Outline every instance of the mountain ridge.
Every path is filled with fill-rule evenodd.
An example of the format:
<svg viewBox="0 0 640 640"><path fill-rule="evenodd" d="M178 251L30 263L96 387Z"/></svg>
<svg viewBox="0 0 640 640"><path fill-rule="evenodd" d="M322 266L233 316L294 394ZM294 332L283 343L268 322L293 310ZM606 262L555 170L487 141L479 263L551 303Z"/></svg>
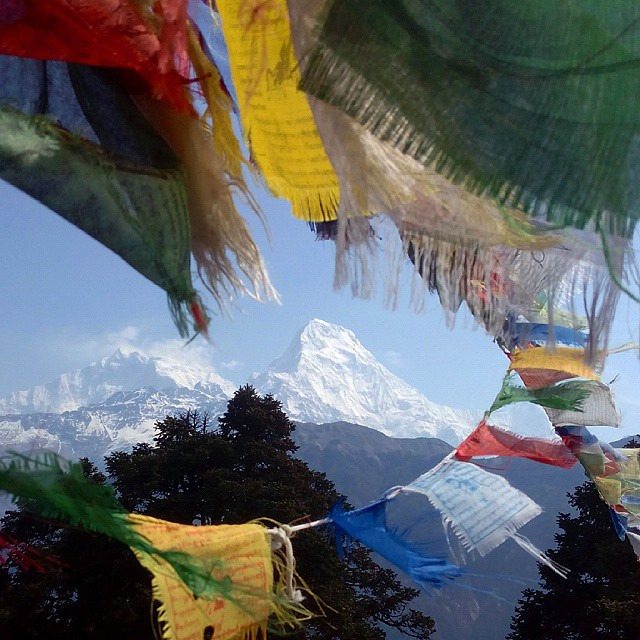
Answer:
<svg viewBox="0 0 640 640"><path fill-rule="evenodd" d="M218 374L213 367L185 363L160 355L149 355L133 350L118 349L113 354L87 366L61 375L47 383L0 398L0 446L39 446L43 443L57 451L78 455L86 444L92 452L101 442L109 451L151 438L154 423L168 414L191 408L208 411L213 419L221 414L237 386ZM284 411L295 421L320 423L344 421L370 427L394 437L437 437L455 445L476 426L482 413L450 408L433 402L382 365L360 342L351 330L313 318L294 338L287 349L264 371L250 381L259 393L272 395L282 402Z"/></svg>
<svg viewBox="0 0 640 640"><path fill-rule="evenodd" d="M216 386L228 397L233 393L236 385L221 377L214 369L182 363L165 356L154 355L148 356L136 350L119 348L112 354L84 367L61 374L49 382L26 390L16 391L0 399L0 415L17 415L35 413L61 413L95 405L108 400L114 393L149 387L158 389L175 388L184 388L192 390L199 385Z"/></svg>
<svg viewBox="0 0 640 640"><path fill-rule="evenodd" d="M363 346L352 331L315 318L299 331L283 354L274 360L264 372L254 376L251 382L259 393L271 393L281 402L286 413L293 419L303 422L331 422L346 421L374 428L389 436L404 437L437 437L451 443L459 442L475 427L482 413L447 407L431 401L413 387L387 369L372 353Z"/></svg>

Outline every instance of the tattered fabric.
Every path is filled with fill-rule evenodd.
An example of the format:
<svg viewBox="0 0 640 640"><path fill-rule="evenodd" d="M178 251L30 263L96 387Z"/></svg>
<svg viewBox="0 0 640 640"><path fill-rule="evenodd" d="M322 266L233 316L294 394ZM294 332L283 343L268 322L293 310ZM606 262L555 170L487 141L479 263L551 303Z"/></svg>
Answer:
<svg viewBox="0 0 640 640"><path fill-rule="evenodd" d="M619 427L621 422L621 415L616 409L611 390L608 385L594 380L581 382L590 392L584 401L581 412L569 409L545 408L549 420L556 427L573 425L580 426L604 426Z"/></svg>
<svg viewBox="0 0 640 640"><path fill-rule="evenodd" d="M199 559L203 567L209 564L216 577L227 582L234 595L233 600L211 598L204 600L195 598L192 592L185 588L180 578L169 565L154 557L134 549L140 563L152 573L152 597L159 603L158 618L163 640L185 640L206 637L206 628L213 627L215 640L249 640L257 637L260 631L264 638L270 613L273 588L273 571L271 557L270 539L262 526L256 524L208 526L193 526L177 524L133 514L128 516L128 520L137 532L148 540L157 548L167 552L179 551Z"/></svg>
<svg viewBox="0 0 640 640"><path fill-rule="evenodd" d="M619 537L624 540L625 533L632 543L637 554L639 554L637 533L636 529L640 516L640 449L616 448L607 443L598 440L583 427L562 427L557 430L563 437L568 445L572 446L587 474L594 482L601 497L609 506L614 527Z"/></svg>
<svg viewBox="0 0 640 640"><path fill-rule="evenodd" d="M626 514L619 513L614 509L610 507L609 512L617 535L620 540L624 540L627 533L628 522L628 518Z"/></svg>
<svg viewBox="0 0 640 640"><path fill-rule="evenodd" d="M16 453L10 453L0 459L0 491L9 495L14 502L25 500L29 510L39 516L63 522L105 535L126 545L148 557L153 557L159 567L170 566L174 575L179 575L185 589L191 590L195 596L212 599L233 597L230 582L224 579L224 565L219 559L214 573L212 560L203 564L199 557L177 550L164 550L155 546L134 527L129 520L129 515L116 498L112 486L95 484L84 475L82 465L78 463L71 463L51 452L41 451L31 457Z"/></svg>
<svg viewBox="0 0 640 640"><path fill-rule="evenodd" d="M197 302L190 271L190 235L185 176L178 160L166 143L153 131L128 96L106 71L86 66L43 62L0 56L0 68L3 78L0 95L0 177L35 198L115 252L143 275L166 291L179 329L184 336L189 332L188 314Z"/></svg>
<svg viewBox="0 0 640 640"><path fill-rule="evenodd" d="M286 0L272 0L259 6L239 0L218 0L216 5L222 19L222 28L225 35L244 133L253 159L273 194L291 201L294 215L309 221L335 220L340 195L338 179L326 154L305 94L297 88L300 76L291 38Z"/></svg>
<svg viewBox="0 0 640 640"><path fill-rule="evenodd" d="M529 402L547 408L570 411L574 413L582 413L585 400L591 395L592 387L588 386L588 381L571 381L559 384L537 388L528 388L514 384L512 375L507 375L503 381L502 387L487 413L491 413L505 406L519 402Z"/></svg>
<svg viewBox="0 0 640 640"><path fill-rule="evenodd" d="M67 565L51 555L44 554L36 549L18 541L0 529L0 566L3 566L10 562L15 565L26 571L32 569L39 571L44 571L52 566L66 567Z"/></svg>
<svg viewBox="0 0 640 640"><path fill-rule="evenodd" d="M619 475L610 476L610 479L619 479L621 486L621 495L620 504L629 512L636 516L640 516L640 465L639 456L640 450L636 449L624 449L617 449L625 458L624 462L620 466L620 471Z"/></svg>
<svg viewBox="0 0 640 640"><path fill-rule="evenodd" d="M557 344L572 346L585 347L587 340L587 334L583 332L569 327L557 326L550 327L548 324L519 322L514 324L512 331L512 346L514 348L520 345L525 345L533 343L537 346L542 346L543 343L553 341Z"/></svg>
<svg viewBox="0 0 640 640"><path fill-rule="evenodd" d="M458 265L464 261L471 264L463 257L476 255L474 281L481 281L485 275L482 265L504 279L508 265L501 252L494 260L491 248L501 245L516 249L545 249L562 243L560 235L532 221L520 211L508 210L487 199L472 194L429 167L422 165L390 144L383 142L339 110L311 95L309 101L320 135L340 182L340 204L337 224L322 223L313 227L322 239L333 239L336 244L336 268L334 284L339 288L348 283L356 296L371 297L377 284L376 279L380 270L385 286L385 302L395 307L402 262L394 259L392 245L398 241L397 233L387 234L376 224L373 232L368 222L358 216L381 213L392 220L399 234L405 252L409 249L419 271L433 273L425 264L437 250L440 258L438 284L446 310L455 313L457 290L471 287ZM322 12L324 0L290 0L288 4L293 43L300 64L304 65L309 53L313 49L318 17ZM505 321L498 312L492 313L492 301L488 299L476 315L474 301L469 300L477 318L485 318L493 331ZM415 288L412 297L418 307L421 294ZM425 274L424 278L433 289L432 280Z"/></svg>
<svg viewBox="0 0 640 640"><path fill-rule="evenodd" d="M541 513L541 508L526 495L513 487L502 477L484 470L476 465L451 459L446 459L431 470L404 487L404 491L419 493L427 496L430 501L441 513L445 524L449 524L468 550L476 549L480 555L484 555L501 544L527 522Z"/></svg>
<svg viewBox="0 0 640 640"><path fill-rule="evenodd" d="M386 507L387 499L383 498L359 509L348 511L339 506L334 508L329 516L335 530L340 545L342 537L349 537L357 540L405 572L419 584L436 587L440 587L448 581L464 573L459 567L447 563L445 557L432 557L420 552L388 528L386 520Z"/></svg>
<svg viewBox="0 0 640 640"><path fill-rule="evenodd" d="M624 457L620 454L620 450L614 448L608 443L600 440L594 435L590 433L586 427L578 426L568 426L566 427L556 427L555 430L565 444L579 460L587 473L591 477L608 477L620 473L620 463L624 461Z"/></svg>
<svg viewBox="0 0 640 640"><path fill-rule="evenodd" d="M640 520L637 516L629 515L627 522L627 529L626 534L627 538L631 544L634 551L640 562Z"/></svg>
<svg viewBox="0 0 640 640"><path fill-rule="evenodd" d="M640 186L637 181L638 151L635 142L640 131L640 77L637 72L640 55L640 5L624 1L571 3L531 0L511 4L492 2L460 5L450 0L332 0L319 36L319 43L305 66L303 89L342 109L378 136L479 194L493 197L505 204L537 212L554 221L582 228L602 211L612 214L605 231L629 236L640 211Z"/></svg>
<svg viewBox="0 0 640 640"><path fill-rule="evenodd" d="M521 377L526 385L531 388L538 388L550 385L568 378L579 377L595 380L600 379L592 368L585 363L585 349L562 347L557 347L553 349L548 349L544 347L533 347L523 350L517 350L510 355L510 370L516 371Z"/></svg>
<svg viewBox="0 0 640 640"><path fill-rule="evenodd" d="M464 302L476 320L493 336L501 335L513 314L529 308L537 292L545 281L557 281L572 268L566 251L557 253L549 251L541 265L536 253L502 246L485 247L455 239L448 240L404 233L403 242L407 254L428 290L437 293L441 305L448 314L455 314Z"/></svg>
<svg viewBox="0 0 640 640"><path fill-rule="evenodd" d="M8 13L7 2L0 10L0 54L43 60L53 60L122 69L121 77L132 93L149 93L166 101L177 110L194 113L183 79L176 66L176 59L186 58L185 44L186 12L187 0L152 2L148 0L86 0L82 2L67 0L22 0L18 3L19 9Z"/></svg>
<svg viewBox="0 0 640 640"><path fill-rule="evenodd" d="M182 334L188 334L187 309L196 299L190 276L189 224L187 215L184 176L179 168L172 170L157 170L132 164L113 156L96 146L57 127L49 119L27 116L0 104L0 177L35 198L114 251L138 271L167 292L175 319Z"/></svg>
<svg viewBox="0 0 640 640"><path fill-rule="evenodd" d="M468 461L477 456L502 456L526 458L538 462L570 469L578 461L571 451L560 441L555 441L532 437L523 437L488 424L483 420L474 431L456 448L455 455L456 459L462 461Z"/></svg>
<svg viewBox="0 0 640 640"><path fill-rule="evenodd" d="M51 452L42 451L32 457L12 452L0 459L0 490L38 516L66 523L105 535L130 547L154 576L154 596L162 602L161 621L168 624L166 639L180 640L189 637L177 632L181 626L195 624L191 616L196 616L197 624L210 616L213 621L198 627L197 637L201 639L204 626L214 625L218 634L225 632L224 638L254 638L259 628L264 630L268 616L273 612L282 627L293 626L312 615L300 602L291 600L283 585L287 578L283 569L274 590L272 563L274 559L267 530L261 524L197 527L165 522L126 512L116 498L112 486L95 483L86 477L81 464L69 462Z"/></svg>
<svg viewBox="0 0 640 640"><path fill-rule="evenodd" d="M383 213L391 217L402 233L420 234L482 246L504 245L516 248L542 249L558 244L562 238L542 225L534 224L521 211L507 210L486 199L472 194L429 167L422 165L390 144L382 141L339 110L309 94L308 99L322 140L340 181L341 193L339 215L348 220L360 215ZM303 67L316 44L317 28L325 8L326 0L288 0L293 45L300 63Z"/></svg>

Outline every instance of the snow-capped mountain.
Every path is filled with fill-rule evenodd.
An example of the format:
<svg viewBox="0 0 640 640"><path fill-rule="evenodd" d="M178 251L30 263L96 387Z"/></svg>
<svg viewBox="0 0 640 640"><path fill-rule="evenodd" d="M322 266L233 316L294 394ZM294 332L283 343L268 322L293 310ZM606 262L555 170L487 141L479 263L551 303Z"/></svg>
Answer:
<svg viewBox="0 0 640 640"><path fill-rule="evenodd" d="M229 398L236 386L218 375L214 369L180 363L170 358L157 356L147 356L135 351L125 351L118 349L114 354L86 367L60 375L49 383L27 390L15 392L0 400L0 415L42 413L59 413L93 405L103 402L119 391L131 391L148 387L156 389L194 389L199 385L218 387Z"/></svg>
<svg viewBox="0 0 640 640"><path fill-rule="evenodd" d="M117 392L104 402L60 413L39 413L0 416L0 449L10 449L27 450L37 448L45 448L72 458L86 456L93 460L100 460L103 455L112 451L128 449L136 443L152 441L156 421L189 409L196 409L213 417L220 415L224 412L229 396L211 385L196 385L194 389L178 388L159 390L148 387L132 391Z"/></svg>
<svg viewBox="0 0 640 640"><path fill-rule="evenodd" d="M64 374L49 383L28 390L15 392L0 400L0 448L27 449L41 446L74 457L85 455L97 460L107 452L129 447L136 443L152 440L154 422L187 409L196 409L209 415L212 420L223 413L236 385L224 379L211 367L183 363L163 356L145 355L139 352L118 350L112 355L81 369ZM367 426L396 437L430 436L455 444L468 434L478 422L480 414L451 408L434 403L388 370L347 329L319 320L312 320L294 339L285 353L251 381L260 393L271 393L282 402L286 412L293 420L317 423L343 421Z"/></svg>
<svg viewBox="0 0 640 640"><path fill-rule="evenodd" d="M49 383L29 390L16 392L0 400L0 448L28 449L43 447L71 457L86 456L99 460L106 452L131 447L134 443L151 441L155 422L184 410L195 409L215 417L222 414L235 388L234 384L224 379L212 368L183 363L164 356L149 356L133 351L119 350L112 355L84 368L61 375Z"/></svg>
<svg viewBox="0 0 640 640"><path fill-rule="evenodd" d="M283 355L276 359L265 372L254 377L252 383L259 393L271 393L282 402L284 409L293 420L318 423L344 421L371 427L391 436L402 437L426 436L439 438L451 444L458 444L477 424L481 413L454 409L430 401L424 395L389 371L361 344L352 331L314 318L299 332Z"/></svg>

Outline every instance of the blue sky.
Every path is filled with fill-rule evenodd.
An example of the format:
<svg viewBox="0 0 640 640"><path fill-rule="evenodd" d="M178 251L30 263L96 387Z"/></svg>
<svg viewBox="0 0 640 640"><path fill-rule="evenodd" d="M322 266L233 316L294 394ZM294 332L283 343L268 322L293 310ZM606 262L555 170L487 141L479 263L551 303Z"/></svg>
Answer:
<svg viewBox="0 0 640 640"><path fill-rule="evenodd" d="M108 355L121 344L181 353L187 358L209 359L223 376L239 384L247 380L252 372L262 370L284 350L297 331L314 316L349 328L387 367L436 402L463 408L485 409L496 394L507 363L495 344L463 314L458 317L455 330L448 329L436 298L430 297L424 313L411 312L405 295L396 311L387 310L380 300L354 300L349 291L332 291L334 250L331 243L317 242L305 224L291 217L288 205L262 192L260 200L271 231L271 243L255 219L251 225L264 254L273 281L282 296L282 305L261 304L245 298L231 317L214 316L211 329L212 344L200 341L186 352L170 319L164 293L132 270L122 260L70 224L10 186L0 182L0 251L3 266L0 281L0 297L3 301L0 330L0 395L48 381L58 374ZM640 371L636 352L611 357L604 379L608 380L619 374L615 388L624 419L623 433L636 432L640 408L640 396L637 391ZM625 342L637 332L638 314L633 304L621 303L613 344ZM408 291L408 273L403 288Z"/></svg>

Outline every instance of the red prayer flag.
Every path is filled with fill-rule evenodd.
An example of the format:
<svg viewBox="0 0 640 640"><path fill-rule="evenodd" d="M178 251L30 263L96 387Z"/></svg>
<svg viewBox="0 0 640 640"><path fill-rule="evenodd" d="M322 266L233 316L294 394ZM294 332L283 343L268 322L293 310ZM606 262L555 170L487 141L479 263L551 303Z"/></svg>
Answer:
<svg viewBox="0 0 640 640"><path fill-rule="evenodd" d="M35 549L17 541L6 533L0 534L0 565L6 564L7 560L11 559L24 570L35 569L38 571L44 571L47 564L68 567L68 565L51 556L42 553Z"/></svg>
<svg viewBox="0 0 640 640"><path fill-rule="evenodd" d="M534 461L570 469L576 462L576 458L568 448L561 442L557 442L540 438L524 437L489 425L483 420L473 432L456 448L455 457L461 461L468 461L473 457L490 455L527 458Z"/></svg>
<svg viewBox="0 0 640 640"><path fill-rule="evenodd" d="M33 59L58 61L116 68L134 72L139 76L138 89L166 101L177 111L194 113L185 90L185 82L175 65L183 66L188 57L186 51L186 0L163 0L154 7L155 11L146 18L133 0L13 0L5 5L0 2L0 54ZM159 24L159 34L150 27L155 19Z"/></svg>

